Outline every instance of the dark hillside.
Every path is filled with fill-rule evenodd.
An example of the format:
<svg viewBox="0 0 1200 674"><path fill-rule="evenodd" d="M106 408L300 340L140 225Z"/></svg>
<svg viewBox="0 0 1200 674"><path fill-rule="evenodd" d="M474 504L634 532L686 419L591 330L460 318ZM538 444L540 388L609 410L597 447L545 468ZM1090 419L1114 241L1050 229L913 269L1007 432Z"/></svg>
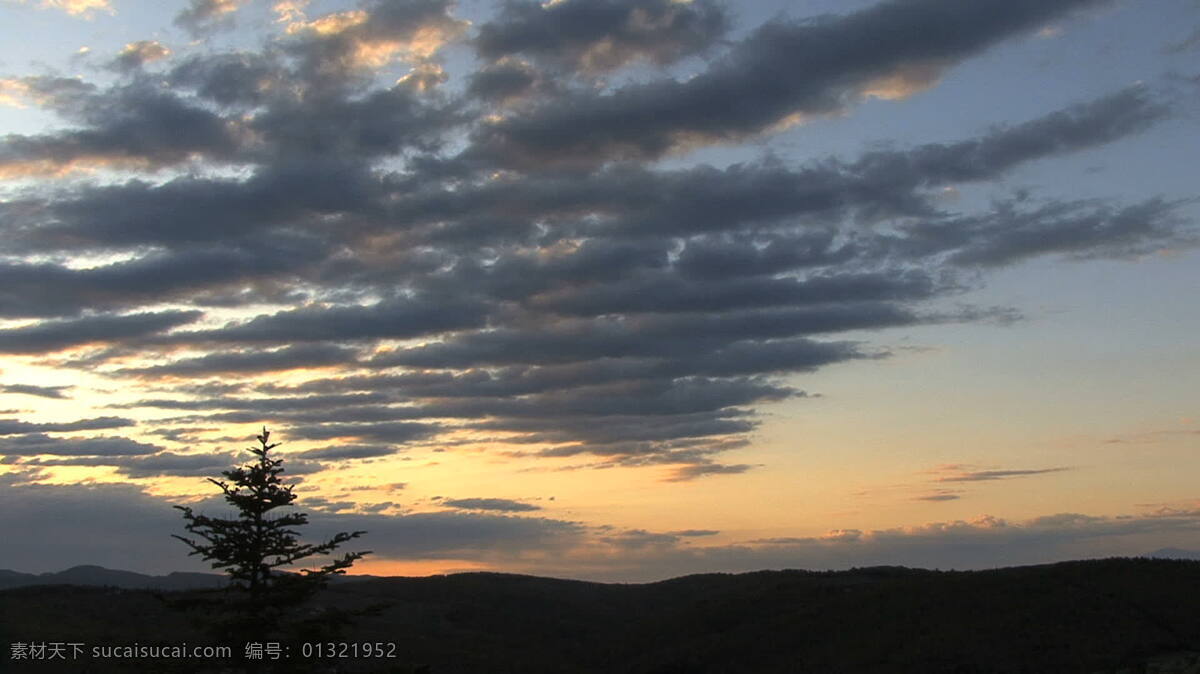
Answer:
<svg viewBox="0 0 1200 674"><path fill-rule="evenodd" d="M1200 561L1113 559L973 572L941 572L885 567L836 572L773 571L692 576L644 585L612 585L487 573L421 578L381 578L333 586L319 600L345 608L383 601L390 605L380 615L362 619L352 632L354 641L397 642L397 661L340 661L338 671L408 671L411 665L428 665L430 673L533 672L739 673L744 672L1200 672ZM7 641L45 639L114 643L192 640L203 643L182 618L167 611L148 592L91 588L31 587L0 592L0 635ZM41 664L26 671L84 671Z"/></svg>

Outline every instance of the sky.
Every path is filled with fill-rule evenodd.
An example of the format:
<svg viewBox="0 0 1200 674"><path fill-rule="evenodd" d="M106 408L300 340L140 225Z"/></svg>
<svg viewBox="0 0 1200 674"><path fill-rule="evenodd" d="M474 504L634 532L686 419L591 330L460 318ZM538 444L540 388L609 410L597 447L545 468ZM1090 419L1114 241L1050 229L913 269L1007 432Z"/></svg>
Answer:
<svg viewBox="0 0 1200 674"><path fill-rule="evenodd" d="M882 564L965 569L1200 548L1200 366L1195 337L1200 330L1200 197L1194 164L1200 131L1200 4L1192 0L901 0L865 1L531 0L275 0L0 0L0 178L0 537L0 568L42 573L84 563L151 573L207 568L171 535L184 532L176 504L227 513L208 478L250 459L254 435L270 427L313 538L364 529L358 573L409 575L485 570L621 582L771 568L831 569Z"/></svg>

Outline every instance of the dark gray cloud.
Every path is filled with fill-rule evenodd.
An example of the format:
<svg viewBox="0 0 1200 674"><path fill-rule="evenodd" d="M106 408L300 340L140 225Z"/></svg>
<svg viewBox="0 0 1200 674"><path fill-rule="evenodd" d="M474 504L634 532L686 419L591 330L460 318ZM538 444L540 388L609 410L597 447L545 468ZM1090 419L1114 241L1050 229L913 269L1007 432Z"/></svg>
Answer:
<svg viewBox="0 0 1200 674"><path fill-rule="evenodd" d="M174 421L190 420L195 421L203 420L239 423L256 423L266 420L276 423L284 422L303 425L328 424L385 423L400 420L422 419L440 416L456 416L438 414L439 410L421 406L361 405L326 410L318 409L283 411L264 411L248 407L242 410L225 412L216 412L193 416L187 416Z"/></svg>
<svg viewBox="0 0 1200 674"><path fill-rule="evenodd" d="M258 161L286 157L289 163L304 154L310 159L334 156L365 158L437 146L441 131L465 122L427 89L439 79L434 74L406 79L387 89L369 89L371 71L393 57L427 59L440 43L457 35L465 25L448 15L448 2L369 2L360 19L353 13L293 24L288 38L257 51L208 52L191 55L175 64L163 81L138 80L133 84L89 93L87 106L58 104L53 109L85 124L85 128L58 140L60 157L45 156L61 164L74 158L140 159L160 166L185 158L167 139L150 136L154 124L168 116L167 102L201 111L212 106L194 104L211 102L241 110L212 112L209 117L238 141L236 150L211 134L201 134L200 119L193 120L190 155L202 154L214 159ZM176 21L193 32L205 32L228 21L239 0L193 0ZM25 149L12 160L35 161L40 141L42 155L52 155L54 138L27 138L13 151ZM73 157L66 143L79 134L108 140L115 149L78 150ZM141 66L155 42L132 48L117 61L125 70ZM140 108L151 107L141 118L144 134L136 139L128 124L113 126ZM171 121L181 127L186 120L177 111ZM248 107L256 108L253 116L239 114ZM138 151L121 148L135 142ZM190 92L196 96L177 96L175 92ZM43 90L54 83L38 82Z"/></svg>
<svg viewBox="0 0 1200 674"><path fill-rule="evenodd" d="M250 411L265 414L319 409L329 410L391 402L394 397L383 392L365 393L281 397L239 398L221 396L182 400L178 399L143 399L130 403L114 404L109 407L117 409L155 408L162 409L203 411L208 410L229 410Z"/></svg>
<svg viewBox="0 0 1200 674"><path fill-rule="evenodd" d="M138 69L148 63L166 58L171 54L170 49L158 41L150 40L142 40L127 44L115 58L109 64L113 69L121 71L130 71Z"/></svg>
<svg viewBox="0 0 1200 674"><path fill-rule="evenodd" d="M27 434L14 437L0 438L0 453L9 457L45 454L63 456L133 456L153 454L162 449L157 446L120 437L81 437L61 438L49 436L41 432L20 431ZM73 429L45 428L41 430L52 432L60 432ZM77 430L92 430L92 426L85 424ZM95 428L107 428L98 424Z"/></svg>
<svg viewBox="0 0 1200 674"><path fill-rule="evenodd" d="M315 252L310 245L300 245L281 237L274 240L271 249L251 251L234 245L190 246L186 250L148 253L134 259L85 269L73 269L53 263L0 263L0 314L9 317L46 317L78 315L85 310L100 311L131 307L165 301L195 299L198 304L217 305L216 298L237 288L227 304L247 303L251 298L283 300L296 290L287 283L295 281L294 272L314 262Z"/></svg>
<svg viewBox="0 0 1200 674"><path fill-rule="evenodd" d="M300 344L272 350L241 350L229 352L216 352L193 358L180 359L165 364L134 368L123 368L118 371L119 375L149 378L176 377L192 377L221 374L239 374L244 375L284 371L298 369L327 367L351 364L356 360L356 352L352 349L326 344Z"/></svg>
<svg viewBox="0 0 1200 674"><path fill-rule="evenodd" d="M1176 203L1156 198L1118 208L1110 204L1054 203L1025 210L1014 204L1000 209L995 215L970 223L977 228L977 235L950 256L950 262L965 265L997 266L1048 253L1059 253L1082 258L1108 257L1113 258L1131 257L1178 245L1191 245L1188 235L1182 234ZM915 229L913 239L920 241L930 234L945 234L936 227L925 231Z"/></svg>
<svg viewBox="0 0 1200 674"><path fill-rule="evenodd" d="M50 108L69 121L79 124L78 128L38 135L9 134L0 139L0 166L21 173L53 173L74 163L159 167L178 163L200 155L216 158L229 158L237 148L237 139L228 120L163 88L141 81L114 86L103 92L71 90L69 95L60 95L58 90L65 88L56 81L54 85L55 92L45 99Z"/></svg>
<svg viewBox="0 0 1200 674"><path fill-rule="evenodd" d="M519 98L535 90L540 85L544 87L547 83L536 70L526 64L514 61L505 61L500 63L490 65L480 69L472 75L468 87L468 92L473 96L488 101L500 103Z"/></svg>
<svg viewBox="0 0 1200 674"><path fill-rule="evenodd" d="M117 569L143 569L166 573L174 570L207 571L207 565L188 557L169 535L182 529L177 511L171 509L168 503L147 494L139 487L129 484L64 485L34 485L0 489L0 532L7 540L24 540L22 546L6 546L0 565L6 568L49 571L81 564L95 564Z"/></svg>
<svg viewBox="0 0 1200 674"><path fill-rule="evenodd" d="M310 385L317 389L391 387L413 397L444 398L488 398L539 395L541 403L559 406L549 396L576 389L591 389L583 395L601 396L607 393L620 396L651 395L656 384L687 377L700 378L678 382L683 386L717 386L711 378L742 377L771 372L790 372L812 370L824 365L860 358L882 356L863 354L855 344L846 342L821 342L798 338L763 341L748 341L693 355L600 358L564 364L542 364L468 370L456 375L441 373L352 377L339 380L316 380Z"/></svg>
<svg viewBox="0 0 1200 674"><path fill-rule="evenodd" d="M442 134L462 122L458 111L424 97L408 83L401 83L387 90L375 91L363 98L349 99L336 98L314 101L297 101L278 104L255 118L251 126L266 142L271 150L286 159L296 156L318 157L329 156L364 158L393 155L410 150L436 150L440 146Z"/></svg>
<svg viewBox="0 0 1200 674"><path fill-rule="evenodd" d="M760 133L796 115L813 116L834 113L890 80L888 96L901 96L931 84L945 69L980 52L1006 37L1036 28L1075 9L1098 3L1094 0L985 0L964 5L954 0L890 0L852 14L804 22L777 20L761 26L704 73L684 82L670 80L631 85L609 93L578 92L566 99L549 102L532 111L479 127L470 154L508 165L550 161L594 161L607 158L650 159L693 143L729 141Z"/></svg>
<svg viewBox="0 0 1200 674"><path fill-rule="evenodd" d="M351 511L355 510L355 503L351 501L331 501L321 497L309 496L306 500L308 507L313 508L323 513L335 513L339 511Z"/></svg>
<svg viewBox="0 0 1200 674"><path fill-rule="evenodd" d="M1043 255L1058 254L1077 259L1102 258L1130 258L1167 248L1195 246L1196 235L1178 213L1182 203L1155 198L1129 205L1119 206L1098 200L1065 202L1061 201L1036 202L1020 195L1015 198L997 202L992 210L984 214L927 219L901 225L899 235L881 235L869 244L879 256L903 258L940 256L951 265L970 267L996 267Z"/></svg>
<svg viewBox="0 0 1200 674"><path fill-rule="evenodd" d="M189 0L188 5L175 16L174 23L195 36L202 35L218 29L232 26L233 22L232 14L244 0Z"/></svg>
<svg viewBox="0 0 1200 674"><path fill-rule="evenodd" d="M813 157L795 164L773 157L720 167L653 165L665 153L772 132L800 116L840 112L869 96L901 97L931 85L948 69L1000 41L1023 35L1095 2L889 0L850 14L805 20L772 19L734 43L722 42L732 10L703 0L573 0L506 4L469 39L482 59L472 74L441 65L439 50L467 34L446 0L373 0L350 12L309 18L293 15L280 38L226 52L205 43L149 72L139 66L162 52L149 42L131 44L123 78L103 86L63 77L5 79L1 93L38 104L67 122L63 130L0 140L1 169L20 175L62 172L81 162L123 162L135 172L12 190L0 204L0 231L10 255L0 262L0 317L41 319L0 333L0 350L31 355L89 346L59 363L158 388L128 407L180 411L156 433L204 447L202 429L230 423L276 423L305 439L328 442L311 460L370 459L463 428L552 457L594 454L596 465L663 465L681 479L743 471L750 466L717 458L746 444L758 406L805 395L784 377L840 363L888 356L888 348L849 341L840 334L1009 316L1001 309L930 310L982 283L980 270L1044 255L1123 257L1195 242L1180 202L1015 198L957 212L939 195L945 187L1000 180L1021 165L1103 145L1141 132L1170 113L1154 89L1139 85L959 140L901 146L877 144L861 155ZM179 18L185 28L206 30L238 3L195 0ZM704 54L673 69L629 68L609 82L598 77L637 61L661 65ZM280 383L254 382L257 374L287 372Z"/></svg>
<svg viewBox="0 0 1200 674"><path fill-rule="evenodd" d="M164 312L126 315L104 315L86 316L81 318L44 321L25 327L0 330L0 353L46 353L94 343L118 343L123 340L151 335L195 321L203 314L198 311L168 311Z"/></svg>
<svg viewBox="0 0 1200 674"><path fill-rule="evenodd" d="M373 0L363 3L360 15L332 15L297 25L282 48L294 59L298 80L308 88L309 93L324 96L361 86L372 70L394 59L421 60L431 57L443 44L456 39L465 31L467 24L451 15L452 3L448 0Z"/></svg>
<svg viewBox="0 0 1200 674"><path fill-rule="evenodd" d="M686 245L679 255L674 267L682 278L716 281L741 277L758 277L815 267L823 267L853 260L857 252L852 245L836 245L835 230L827 229L807 229L793 234L777 234L756 237L700 236L689 238Z"/></svg>
<svg viewBox="0 0 1200 674"><path fill-rule="evenodd" d="M74 388L71 386L43 386L27 384L7 384L5 385L0 385L0 392L11 394L21 394L53 399L65 399L70 398L64 392Z"/></svg>
<svg viewBox="0 0 1200 674"><path fill-rule="evenodd" d="M394 406L368 405L331 409L267 412L273 418L298 423L339 423L442 418L474 419L496 417L519 421L540 418L565 420L586 416L603 417L666 416L715 412L730 406L784 398L792 394L790 389L752 378L718 379L691 378L674 382L670 380L618 381L600 387L534 395L519 398L506 396L470 397L471 390L462 390L456 398L427 400L418 405ZM264 414L250 406L250 413L216 414L208 418L240 421L251 420Z"/></svg>
<svg viewBox="0 0 1200 674"><path fill-rule="evenodd" d="M433 371L350 376L333 379L315 379L295 387L266 387L264 391L281 393L385 390L413 398L501 398L567 391L574 389L648 380L672 380L686 376L715 377L747 376L767 372L788 372L809 370L837 362L886 355L862 353L856 344L848 342L822 342L800 338L742 342L687 358L681 354L650 358L605 358L562 364L523 365L462 370L457 372ZM620 395L630 394L632 389L619 390ZM380 361L390 362L391 356L381 356Z"/></svg>
<svg viewBox="0 0 1200 674"><path fill-rule="evenodd" d="M716 411L760 401L785 398L792 393L789 389L763 381L746 378L719 379L697 378L682 378L672 381L654 380L638 382L619 382L592 390L576 390L524 400L494 400L484 403L481 411L493 410L491 415L515 418L545 417L552 418L568 418L580 415L611 416L674 416Z"/></svg>
<svg viewBox="0 0 1200 674"><path fill-rule="evenodd" d="M684 530L672 531L667 533L674 536L686 538L715 536L721 533L719 530L703 529L686 529Z"/></svg>
<svg viewBox="0 0 1200 674"><path fill-rule="evenodd" d="M477 209L507 209L519 199L528 216L570 208L596 209L620 201L616 216L567 255L533 256L517 248L482 266L457 253L442 256L422 282L433 291L383 301L375 306L337 305L290 310L201 333L176 334L175 341L286 344L302 341L397 338L467 329L430 346L380 353L370 367L451 368L457 372L378 376L358 381L398 388L410 397L498 397L577 389L577 400L467 401L453 404L427 399L410 408L365 407L324 413L289 410L277 417L299 423L389 422L396 419L490 417L481 427L516 430L566 443L586 437L599 453L669 451L661 424L632 423L629 432L600 438L586 431L588 414L623 414L600 384L649 379L677 391L673 412L683 416L712 409L702 397L682 406L687 396L707 396L725 384L710 382L701 389L679 378L744 376L804 370L865 355L852 344L813 342L803 335L912 324L925 321L900 304L942 295L959 287L950 277L902 266L915 259L960 255L965 244L990 245L988 238L1012 234L985 222L964 235L954 218L934 218L897 236L840 240L828 225L798 234L787 223L790 218L843 212L851 204L900 204L914 214L931 212L916 190L948 180L972 180L997 175L1019 161L1099 142L1139 129L1162 114L1142 89L1134 89L1017 126L992 131L980 141L870 154L855 164L830 164L798 172L769 164L724 170L698 169L663 173L622 166L594 176L535 177L501 191L458 189L452 194L421 191L392 211L405 217L464 218ZM463 288L504 301L521 301L526 311L572 315L578 318L536 322L528 331L502 327L476 333L498 305L453 296ZM158 367L156 371L209 373L231 366L249 367L263 353L236 352ZM680 423L671 427L683 438L745 432L748 421L712 418L687 432ZM264 417L270 408L241 406L212 420L248 421ZM649 225L671 235L692 234L671 262L669 239L644 238ZM668 410L644 388L626 399L660 415ZM566 414L566 423L529 424L528 414L540 404L544 414ZM767 388L755 397L709 398L735 404L779 398L783 390ZM180 292L233 280L189 279L180 274ZM292 353L315 366L329 363L329 352ZM320 272L359 275L363 267L339 265ZM870 269L878 256L900 266L893 271ZM268 172L250 180L268 192ZM866 271L838 272L838 265L865 266ZM231 256L253 269L253 255ZM794 189L805 184L813 188L798 200ZM1053 252L1055 246L1041 246L1022 254ZM1094 250L1094 242L1080 241L1081 250ZM286 223L292 209L273 216ZM1154 229L1170 233L1172 222ZM364 214L362 203L346 205ZM121 288L110 281L116 299Z"/></svg>
<svg viewBox="0 0 1200 674"><path fill-rule="evenodd" d="M77 459L33 462L33 465L80 465L113 466L119 475L131 478L148 478L168 476L212 478L236 465L246 457L231 453L197 454L181 454L163 451L149 456L125 457L104 457L97 459ZM289 476L310 474L322 470L325 466L318 461L289 458L284 464L284 479L289 480Z"/></svg>
<svg viewBox="0 0 1200 674"><path fill-rule="evenodd" d="M375 554L383 558L432 559L503 559L515 557L526 551L566 551L585 537L586 529L577 523L549 518L504 515L484 512L443 511L402 515L356 514L327 515L312 519L314 537L330 532L361 529L366 531Z"/></svg>
<svg viewBox="0 0 1200 674"><path fill-rule="evenodd" d="M237 457L232 454L180 454L168 452L161 453L126 461L118 465L118 472L132 478L141 478L161 476L183 476L212 477L236 464ZM293 462L289 462L286 470L295 474L297 467Z"/></svg>
<svg viewBox="0 0 1200 674"><path fill-rule="evenodd" d="M514 0L504 4L497 17L481 26L473 44L481 57L492 60L521 55L572 71L595 73L611 70L639 58L663 65L709 48L728 30L730 20L722 7L709 0L678 2L670 0L564 0L550 4L526 0Z"/></svg>
<svg viewBox="0 0 1200 674"><path fill-rule="evenodd" d="M387 558L430 559L503 559L518 555L524 551L567 550L584 537L586 529L576 523L546 518L522 517L481 512L444 511L401 515L359 514L322 515L319 519L313 516L313 537L357 526L366 531L376 555Z"/></svg>
<svg viewBox="0 0 1200 674"><path fill-rule="evenodd" d="M570 229L571 216L581 211L595 216L595 220L579 229L602 240L590 242L597 252L617 248L603 239L733 233L732 240L688 241L688 246L725 248L737 244L755 249L757 262L773 264L759 274L845 262L855 257L854 241L839 240L831 224L848 215L868 223L887 218L916 216L937 219L943 216L927 191L931 188L996 178L1024 162L1093 147L1139 131L1165 116L1166 108L1146 87L1135 86L1015 125L991 129L982 137L953 143L926 144L909 149L874 150L851 162L829 157L794 170L776 161L732 165L722 170L707 166L671 171L651 171L637 165L619 164L595 173L535 174L528 178L444 191L431 189L401 203L397 211L407 219L473 219L484 213L509 213L523 217L556 216ZM488 271L491 282L515 276L529 286L536 263L515 257ZM647 267L663 266L660 258L635 257L624 264L641 261ZM645 256L664 247L647 243Z"/></svg>
<svg viewBox="0 0 1200 674"><path fill-rule="evenodd" d="M1164 50L1170 53L1177 53L1197 50L1200 46L1200 26L1193 30L1189 36L1177 42L1171 42L1164 46Z"/></svg>
<svg viewBox="0 0 1200 674"><path fill-rule="evenodd" d="M119 417L108 416L79 420L71 422L52 422L38 423L7 419L0 419L0 435L10 435L53 432L66 432L84 430L91 430L121 428L136 425L133 420Z"/></svg>
<svg viewBox="0 0 1200 674"><path fill-rule="evenodd" d="M244 251L241 244L267 260L308 253L303 246L322 243L313 234L279 231L284 224L294 228L307 222L368 209L378 192L379 179L358 162L327 158L291 162L259 170L246 180L182 177L156 185L136 180L121 184L83 187L68 200L15 202L0 211L0 223L11 225L22 237L13 243L35 250L68 250L82 248L176 247L203 245L210 249Z"/></svg>
<svg viewBox="0 0 1200 674"><path fill-rule="evenodd" d="M863 329L891 327L918 324L922 319L904 308L887 303L865 302L857 304L742 311L711 314L654 315L635 318L601 318L585 320L564 320L529 330L503 329L465 334L458 338L437 344L400 350L381 359L387 364L434 368L459 368L482 365L569 363L604 358L662 358L706 354L744 340L769 340Z"/></svg>
<svg viewBox="0 0 1200 674"><path fill-rule="evenodd" d="M647 548L664 547L670 547L678 543L679 537L671 534L651 532L641 529L633 529L602 537L600 540L623 551L639 551Z"/></svg>
<svg viewBox="0 0 1200 674"><path fill-rule="evenodd" d="M131 478L145 478L167 476L196 477L213 477L235 464L235 457L231 455L209 454L178 454L164 451L155 454L127 456L112 454L62 459L58 458L46 459L25 459L18 465L25 466L70 466L113 467L119 475Z"/></svg>
<svg viewBox="0 0 1200 674"><path fill-rule="evenodd" d="M424 296L426 297L392 299L365 306L306 307L258 317L244 323L226 326L217 330L179 335L181 340L251 343L261 342L373 340L378 339L402 339L469 328L482 327L487 317L488 305L459 298Z"/></svg>
<svg viewBox="0 0 1200 674"><path fill-rule="evenodd" d="M393 444L398 445L430 436L439 429L436 425L424 423L397 421L356 424L352 423L337 423L293 426L289 428L290 435L297 438L312 440L351 439L368 442Z"/></svg>
<svg viewBox="0 0 1200 674"><path fill-rule="evenodd" d="M373 445L352 444L348 445L336 445L297 453L288 455L303 459L309 459L317 461L333 461L355 459L377 458L396 454L401 448L394 445Z"/></svg>
<svg viewBox="0 0 1200 674"><path fill-rule="evenodd" d="M1141 130L1164 117L1169 112L1166 104L1155 99L1145 85L1136 85L1087 102L1078 104L1020 124L995 128L981 138L946 144L926 144L907 151L876 151L866 153L852 165L852 171L867 184L894 184L904 180L931 185L971 182L991 178L1020 163L1041 157L1078 150L1113 141Z"/></svg>
<svg viewBox="0 0 1200 674"><path fill-rule="evenodd" d="M256 52L223 52L212 54L195 54L179 61L168 74L172 85L192 91L201 99L226 106L254 106L266 103L287 84L288 74L284 67L273 54Z"/></svg>
<svg viewBox="0 0 1200 674"><path fill-rule="evenodd" d="M502 440L511 443L571 443L564 449L545 450L544 455L568 455L591 451L600 454L646 454L669 450L674 444L705 437L745 433L757 424L749 419L730 419L734 416L748 416L745 412L709 409L724 403L749 404L779 400L790 395L787 389L762 386L757 391L749 387L730 395L689 398L687 389L673 397L648 395L629 399L610 394L587 398L580 393L572 402L546 408L538 404L544 399L520 401L470 400L457 403L433 403L403 407L366 407L328 412L285 413L266 415L250 412L211 413L201 418L214 422L251 423L266 420L293 425L288 428L317 439L342 438L373 438L389 442L402 442L410 438L427 436L426 430L412 428L413 420L446 419L457 423L446 425L519 434ZM186 417L175 421L185 422L198 417ZM613 424L608 428L598 428L597 424Z"/></svg>
<svg viewBox="0 0 1200 674"><path fill-rule="evenodd" d="M525 512L541 510L541 506L508 499L496 498L460 498L458 499L442 499L439 504L462 510L476 510L510 512Z"/></svg>
<svg viewBox="0 0 1200 674"><path fill-rule="evenodd" d="M62 114L81 107L86 101L98 91L98 87L79 78L39 75L14 78L5 83L15 83L16 87L12 93Z"/></svg>
<svg viewBox="0 0 1200 674"><path fill-rule="evenodd" d="M754 429L757 423L746 413L733 410L722 410L680 414L642 415L638 414L594 416L563 416L539 418L503 418L472 423L468 427L485 430L501 430L524 435L506 438L509 443L563 443L558 447L542 450L539 455L551 457L571 456L586 453L612 457L650 457L661 462L695 460L706 453L728 449L718 443L703 443L699 451L687 452L677 455L673 450L679 447L690 448L705 440L746 433Z"/></svg>
<svg viewBox="0 0 1200 674"><path fill-rule="evenodd" d="M914 270L906 272L828 275L814 275L804 279L763 277L706 282L683 278L674 271L636 275L614 283L567 288L541 294L530 303L537 308L559 314L589 316L611 314L705 312L775 306L927 299L937 291L934 281L925 274Z"/></svg>

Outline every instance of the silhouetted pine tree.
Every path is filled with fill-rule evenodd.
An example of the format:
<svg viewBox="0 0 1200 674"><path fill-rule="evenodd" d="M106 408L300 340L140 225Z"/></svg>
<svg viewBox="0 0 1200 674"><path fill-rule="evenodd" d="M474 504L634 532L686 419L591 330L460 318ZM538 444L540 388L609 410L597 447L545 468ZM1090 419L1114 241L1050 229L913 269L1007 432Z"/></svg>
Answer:
<svg viewBox="0 0 1200 674"><path fill-rule="evenodd" d="M237 517L219 518L194 513L191 507L173 506L182 511L186 529L196 537L173 536L192 548L190 555L197 555L230 575L231 584L220 600L205 608L210 628L218 638L231 645L292 639L315 640L332 636L347 623L348 614L331 609L303 612L299 609L335 575L342 573L370 551L348 553L317 569L304 569L297 573L283 571L310 557L329 554L345 543L366 533L361 531L339 533L323 543L311 544L299 542L297 528L309 523L306 513L291 511L276 515L275 510L292 506L297 497L293 492L294 486L282 483L282 461L269 454L280 443L269 443L270 434L265 427L257 439L261 446L249 448L258 461L223 472L224 480L208 478L223 491L225 501L237 509Z"/></svg>

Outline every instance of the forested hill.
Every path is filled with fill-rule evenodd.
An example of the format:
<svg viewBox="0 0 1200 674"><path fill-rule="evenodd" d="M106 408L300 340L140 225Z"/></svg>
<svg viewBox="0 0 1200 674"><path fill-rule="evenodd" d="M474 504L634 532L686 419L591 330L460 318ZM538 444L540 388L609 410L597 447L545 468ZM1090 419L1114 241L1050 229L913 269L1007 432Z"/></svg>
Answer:
<svg viewBox="0 0 1200 674"><path fill-rule="evenodd" d="M1200 561L1136 559L1086 561L972 572L945 572L883 567L836 572L774 571L689 576L651 584L618 585L485 573L417 578L379 578L333 586L320 601L348 608L381 601L388 606L378 615L360 619L348 636L355 641L396 642L399 659L388 661L342 661L338 671L427 671L431 674L497 672L739 673L744 672L1200 672ZM0 592L0 635L8 641L57 638L93 643L172 641L197 637L183 618L166 610L149 592L64 586L21 587Z"/></svg>

